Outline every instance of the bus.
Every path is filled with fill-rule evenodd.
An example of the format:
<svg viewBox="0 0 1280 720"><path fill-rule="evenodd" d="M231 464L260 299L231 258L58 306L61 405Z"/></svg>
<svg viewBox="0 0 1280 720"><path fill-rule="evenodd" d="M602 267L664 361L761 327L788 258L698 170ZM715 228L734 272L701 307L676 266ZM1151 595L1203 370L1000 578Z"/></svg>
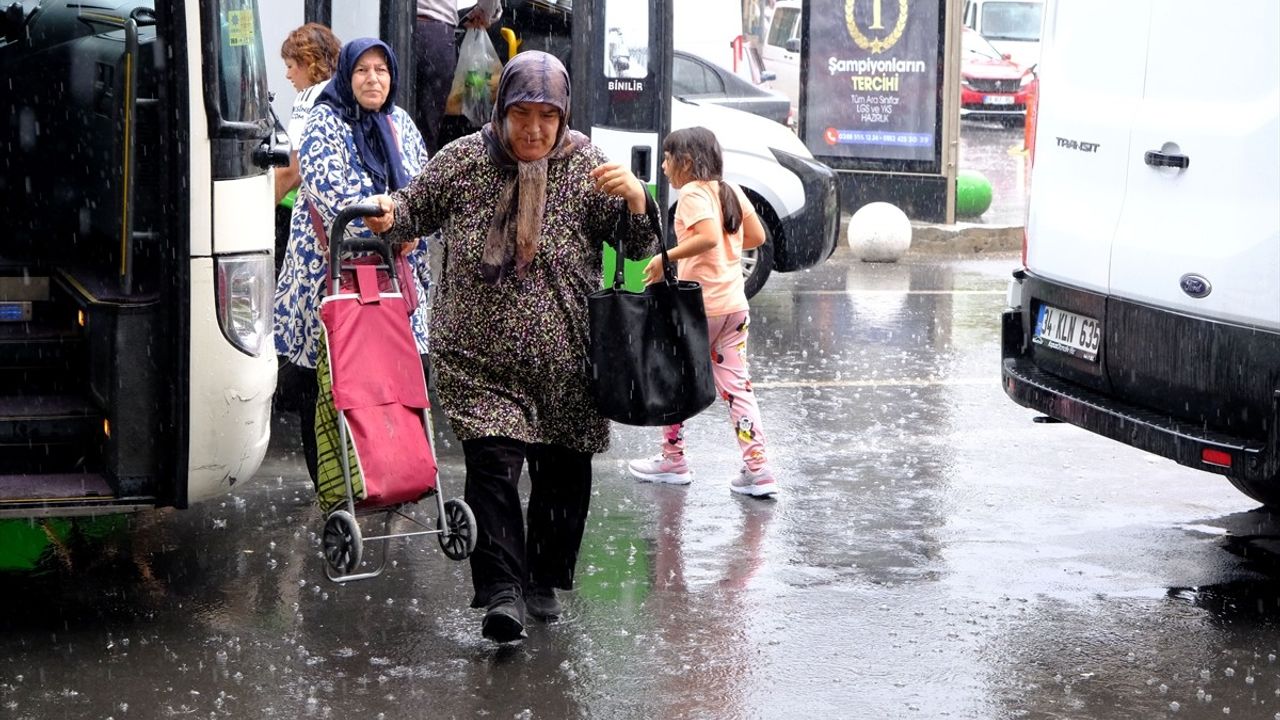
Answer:
<svg viewBox="0 0 1280 720"><path fill-rule="evenodd" d="M226 492L256 473L267 449L276 364L271 335L273 218L270 168L288 161L288 140L276 134L270 106L256 0L23 0L9 4L0 16L0 115L6 119L0 139L0 477L0 517L79 516L188 505Z"/></svg>

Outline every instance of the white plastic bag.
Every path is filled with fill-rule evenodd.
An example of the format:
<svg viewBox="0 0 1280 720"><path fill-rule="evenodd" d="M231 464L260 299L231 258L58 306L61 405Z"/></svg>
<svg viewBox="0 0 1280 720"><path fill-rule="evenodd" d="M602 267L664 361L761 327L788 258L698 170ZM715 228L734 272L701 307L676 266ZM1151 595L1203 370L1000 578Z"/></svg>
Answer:
<svg viewBox="0 0 1280 720"><path fill-rule="evenodd" d="M502 63L486 31L479 28L471 28L466 31L461 47L450 93L446 105L446 114L464 115L473 125L480 126L491 119L497 86L502 70Z"/></svg>

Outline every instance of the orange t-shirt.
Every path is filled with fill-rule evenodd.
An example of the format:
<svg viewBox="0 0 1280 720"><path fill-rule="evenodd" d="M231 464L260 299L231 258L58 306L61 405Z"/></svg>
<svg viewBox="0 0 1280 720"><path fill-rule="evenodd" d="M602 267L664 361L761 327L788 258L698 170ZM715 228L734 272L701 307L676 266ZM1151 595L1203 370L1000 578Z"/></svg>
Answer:
<svg viewBox="0 0 1280 720"><path fill-rule="evenodd" d="M719 197L719 184L714 181L693 181L681 187L675 214L675 228L677 243L685 242L692 233L691 227L703 220L702 232L719 238L719 242L708 251L677 261L677 274L680 279L698 281L702 286L705 311L709 317L723 315L748 309L740 263L743 239L742 227L734 234L725 233ZM730 183L739 203L744 220L757 214L740 188Z"/></svg>

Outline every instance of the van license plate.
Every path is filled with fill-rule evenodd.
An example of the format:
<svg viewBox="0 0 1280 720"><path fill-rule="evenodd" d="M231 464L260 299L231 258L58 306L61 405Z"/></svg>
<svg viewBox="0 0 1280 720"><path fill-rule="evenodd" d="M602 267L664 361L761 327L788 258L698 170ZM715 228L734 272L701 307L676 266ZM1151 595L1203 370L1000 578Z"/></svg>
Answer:
<svg viewBox="0 0 1280 720"><path fill-rule="evenodd" d="M991 105L1013 105L1015 99L1013 96L1003 95L989 95L984 97L984 103Z"/></svg>
<svg viewBox="0 0 1280 720"><path fill-rule="evenodd" d="M1039 310L1033 333L1033 343L1074 357L1078 357L1091 362L1096 361L1101 342L1101 324L1098 320L1043 304Z"/></svg>

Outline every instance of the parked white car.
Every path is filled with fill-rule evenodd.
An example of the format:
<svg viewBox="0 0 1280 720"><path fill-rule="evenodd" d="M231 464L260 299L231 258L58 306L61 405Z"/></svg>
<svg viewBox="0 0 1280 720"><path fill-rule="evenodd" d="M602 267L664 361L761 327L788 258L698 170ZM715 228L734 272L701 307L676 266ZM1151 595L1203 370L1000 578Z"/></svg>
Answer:
<svg viewBox="0 0 1280 720"><path fill-rule="evenodd" d="M672 102L671 122L673 130L703 125L715 133L724 153L724 178L741 186L759 215L767 233L767 242L756 250L744 253L743 266L748 297L759 291L772 271L787 272L811 267L825 260L835 249L839 233L840 207L836 179L833 170L814 159L801 140L787 127L757 115L714 104L704 104L676 98ZM673 208L679 194L672 190L668 195Z"/></svg>
<svg viewBox="0 0 1280 720"><path fill-rule="evenodd" d="M1023 265L1010 287L1010 308L1003 314L1002 371L1005 392L1016 402L1052 417L1193 467L1226 476L1243 494L1280 509L1280 162L1280 5L1273 0L1238 0L1232 12L1248 18L1251 30L1232 39L1230 73L1223 73L1188 50L1204 35L1200 4L1191 0L1163 0L1155 12L1150 4L1081 0L1046 3L1036 138ZM1052 482L1053 471L1035 467L1033 476ZM1105 110L1090 104L1106 97Z"/></svg>

